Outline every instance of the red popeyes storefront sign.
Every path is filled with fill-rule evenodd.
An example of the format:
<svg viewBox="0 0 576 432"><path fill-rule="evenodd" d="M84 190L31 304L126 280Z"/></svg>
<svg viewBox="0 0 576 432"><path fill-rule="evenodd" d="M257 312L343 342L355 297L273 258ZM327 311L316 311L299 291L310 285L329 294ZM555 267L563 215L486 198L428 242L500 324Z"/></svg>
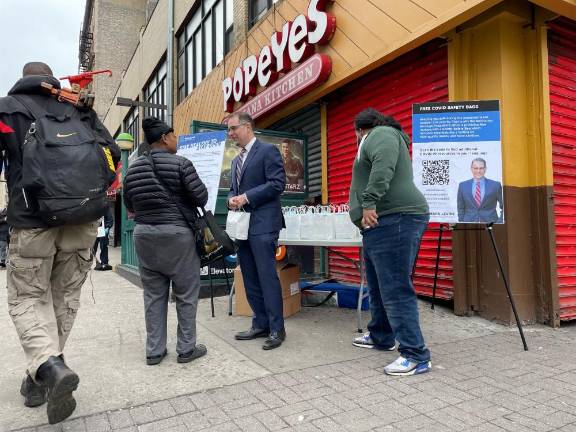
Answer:
<svg viewBox="0 0 576 432"><path fill-rule="evenodd" d="M333 36L336 26L336 20L334 16L325 12L328 3L334 0L311 0L308 9L308 15L299 15L292 21L285 23L280 32L274 32L270 39L270 44L263 47L258 55L252 55L244 59L235 70L234 76L225 78L222 82L224 105L224 111L232 113L236 102L245 102L249 96L257 96L238 110L250 113L253 119L284 102L314 87L327 79L331 71L331 61L328 56L320 54L314 55L316 45L326 44ZM256 95L258 86L268 88ZM292 63L300 64L292 71ZM280 73L287 74L278 81Z"/></svg>
<svg viewBox="0 0 576 432"><path fill-rule="evenodd" d="M315 54L291 72L246 103L235 112L247 112L253 118L257 118L275 107L315 87L326 80L330 74L331 70L331 62L328 56L321 54Z"/></svg>

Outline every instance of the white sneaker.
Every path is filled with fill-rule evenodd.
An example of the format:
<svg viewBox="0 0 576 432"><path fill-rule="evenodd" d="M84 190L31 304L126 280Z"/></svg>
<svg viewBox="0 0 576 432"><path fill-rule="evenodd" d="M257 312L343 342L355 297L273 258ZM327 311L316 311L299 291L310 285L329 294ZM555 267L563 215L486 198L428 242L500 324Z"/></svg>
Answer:
<svg viewBox="0 0 576 432"><path fill-rule="evenodd" d="M384 368L384 373L388 375L400 376L420 374L428 372L431 370L432 366L430 361L420 362L420 363L412 361L401 356L393 362L388 365Z"/></svg>
<svg viewBox="0 0 576 432"><path fill-rule="evenodd" d="M362 335L354 338L353 341L353 345L357 347L372 349L374 348L387 351L395 351L395 345L390 347L382 348L375 345L371 337L369 332L367 332Z"/></svg>

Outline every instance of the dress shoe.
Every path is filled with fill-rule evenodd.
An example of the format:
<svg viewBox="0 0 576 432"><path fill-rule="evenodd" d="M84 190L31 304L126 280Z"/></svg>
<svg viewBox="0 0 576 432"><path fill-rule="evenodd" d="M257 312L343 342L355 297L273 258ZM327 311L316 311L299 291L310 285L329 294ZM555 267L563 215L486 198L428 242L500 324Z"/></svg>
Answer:
<svg viewBox="0 0 576 432"><path fill-rule="evenodd" d="M23 379L20 390L21 395L24 397L24 405L27 407L36 407L41 405L46 402L46 389L44 385L35 383L31 377L28 374L27 377Z"/></svg>
<svg viewBox="0 0 576 432"><path fill-rule="evenodd" d="M284 329L283 330L270 332L270 334L266 340L265 341L262 348L265 350L269 350L274 349L280 346L285 339L286 337L286 333Z"/></svg>
<svg viewBox="0 0 576 432"><path fill-rule="evenodd" d="M159 355L153 356L148 356L146 357L146 361L147 365L157 365L166 357L167 353L167 349L165 349L163 353Z"/></svg>
<svg viewBox="0 0 576 432"><path fill-rule="evenodd" d="M207 354L207 349L205 345L201 344L196 344L196 345L195 349L187 353L182 354L178 354L177 358L177 362L180 363L187 363L192 361L203 356Z"/></svg>
<svg viewBox="0 0 576 432"><path fill-rule="evenodd" d="M103 271L107 271L112 270L112 266L108 264L102 264L100 270Z"/></svg>
<svg viewBox="0 0 576 432"><path fill-rule="evenodd" d="M103 269L102 264L99 262L98 261L94 268L94 270L98 271L102 271Z"/></svg>
<svg viewBox="0 0 576 432"><path fill-rule="evenodd" d="M77 389L79 382L79 378L77 374L67 367L60 357L52 356L38 368L37 375L47 389L47 412L49 423L52 424L58 423L69 417L73 412L76 406L76 402L71 393Z"/></svg>
<svg viewBox="0 0 576 432"><path fill-rule="evenodd" d="M250 328L249 330L237 333L236 332L235 339L238 340L251 340L257 338L264 337L268 337L269 335L269 330L253 328Z"/></svg>

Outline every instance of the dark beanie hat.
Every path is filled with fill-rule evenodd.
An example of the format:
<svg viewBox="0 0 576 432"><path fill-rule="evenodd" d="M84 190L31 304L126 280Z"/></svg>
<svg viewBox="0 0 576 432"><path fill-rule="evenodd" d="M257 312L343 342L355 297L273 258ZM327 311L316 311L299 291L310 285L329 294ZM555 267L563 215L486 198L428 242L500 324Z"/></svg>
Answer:
<svg viewBox="0 0 576 432"><path fill-rule="evenodd" d="M148 117L143 120L142 126L145 136L146 140L150 145L160 140L161 136L175 130L162 121L155 117Z"/></svg>

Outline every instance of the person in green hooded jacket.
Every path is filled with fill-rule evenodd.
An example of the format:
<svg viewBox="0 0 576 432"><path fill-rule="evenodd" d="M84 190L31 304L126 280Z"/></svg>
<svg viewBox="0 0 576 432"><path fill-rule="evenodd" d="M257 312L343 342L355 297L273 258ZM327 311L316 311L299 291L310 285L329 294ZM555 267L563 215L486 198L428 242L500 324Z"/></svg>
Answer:
<svg viewBox="0 0 576 432"><path fill-rule="evenodd" d="M417 299L411 278L411 272L418 253L420 242L429 220L429 208L424 197L414 184L408 137L396 120L369 107L358 114L354 123L358 144L358 151L354 161L349 198L351 219L361 230L363 238L363 255L370 300L371 319L367 333L354 339L353 344L360 347L394 351L398 342L399 357L383 369L385 373L391 375L410 375L428 372L431 368L430 352L426 347L420 327Z"/></svg>

